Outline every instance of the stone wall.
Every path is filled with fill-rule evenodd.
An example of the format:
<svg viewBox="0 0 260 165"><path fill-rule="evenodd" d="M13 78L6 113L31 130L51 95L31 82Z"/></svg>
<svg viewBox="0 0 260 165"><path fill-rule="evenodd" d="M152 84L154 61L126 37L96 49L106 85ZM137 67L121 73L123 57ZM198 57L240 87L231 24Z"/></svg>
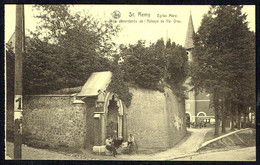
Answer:
<svg viewBox="0 0 260 165"><path fill-rule="evenodd" d="M100 125L99 120L93 118L95 109L95 103L96 97L84 99L85 104L73 104L73 98L69 95L40 95L36 96L24 96L23 106L24 110L23 129L23 133L26 144L54 147L61 147L59 146L78 148L92 147L96 141L99 130L95 130ZM135 135L139 149L166 149L171 147L181 140L186 133L186 127L184 111L184 101L175 96L170 89L165 89L165 93L157 91L135 88L130 88L130 92L134 93L131 105L129 108L125 108L125 112L127 113L127 118L122 125L126 125L126 132L129 136L130 132Z"/></svg>
<svg viewBox="0 0 260 165"><path fill-rule="evenodd" d="M84 101L86 105L86 129L87 133L86 135L85 146L87 147L91 147L93 146L95 142L98 138L95 138L95 136L99 130L95 130L99 124L99 120L93 118L95 110L95 102L97 98L95 97L92 97L84 99Z"/></svg>
<svg viewBox="0 0 260 165"><path fill-rule="evenodd" d="M176 96L171 90L166 88L165 91L166 103L167 117L168 121L167 122L169 127L168 128L169 136L168 140L168 144L171 148L173 146L181 140L186 134L186 124L185 107L185 103L184 99L182 99Z"/></svg>
<svg viewBox="0 0 260 165"><path fill-rule="evenodd" d="M171 90L167 89L165 93L160 93L162 92L136 88L130 88L130 92L134 94L133 95L131 106L127 110L127 128L128 136L131 132L135 136L139 149L164 149L172 147L175 144L186 134L186 125L184 121L184 101L181 105L176 97Z"/></svg>
<svg viewBox="0 0 260 165"><path fill-rule="evenodd" d="M51 147L59 147L59 146L80 148L84 146L86 139L86 109L85 104L73 104L73 97L67 96L25 96L23 104L24 110L24 118L23 122L24 126L23 132L27 145L35 141L37 145L42 144Z"/></svg>

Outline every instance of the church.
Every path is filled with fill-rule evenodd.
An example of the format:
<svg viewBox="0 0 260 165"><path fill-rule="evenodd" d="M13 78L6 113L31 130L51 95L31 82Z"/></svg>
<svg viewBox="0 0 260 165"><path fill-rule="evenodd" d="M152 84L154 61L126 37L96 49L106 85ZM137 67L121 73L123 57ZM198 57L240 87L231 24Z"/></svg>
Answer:
<svg viewBox="0 0 260 165"><path fill-rule="evenodd" d="M190 77L186 80L185 85L188 89L186 95L187 99L185 101L185 110L187 122L193 124L197 123L203 120L208 123L214 123L215 120L214 111L210 106L210 95L205 92L199 93L194 92L196 91L188 91L193 87L189 85L191 77ZM186 35L185 44L184 46L187 52L188 58L188 62L191 63L193 62L193 56L197 56L193 54L193 50L194 46L192 37L195 32L194 29L192 17L191 12L190 14L187 31Z"/></svg>

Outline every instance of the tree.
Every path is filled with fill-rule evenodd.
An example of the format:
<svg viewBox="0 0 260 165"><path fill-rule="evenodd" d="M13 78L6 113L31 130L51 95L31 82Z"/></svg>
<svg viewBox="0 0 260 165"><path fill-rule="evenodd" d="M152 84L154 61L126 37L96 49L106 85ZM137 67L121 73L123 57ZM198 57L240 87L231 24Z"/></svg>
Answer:
<svg viewBox="0 0 260 165"><path fill-rule="evenodd" d="M73 15L69 9L73 6L69 5L35 5L35 8L40 12L36 17L42 21L38 25L36 34L43 34L44 39L56 43L61 44L59 43L67 44L66 40L74 41L82 42L82 44L87 41L84 45L85 47L90 48L95 50L103 55L110 56L117 51L112 48L116 45L111 41L112 37L117 35L118 31L120 30L119 25L114 24L109 21L101 21L93 18L90 14L86 13L78 12ZM75 38L69 38L73 36ZM82 40L80 39L85 38Z"/></svg>
<svg viewBox="0 0 260 165"><path fill-rule="evenodd" d="M148 47L144 46L145 41L140 41L135 45L130 45L127 47L123 45L120 46L121 51L120 55L124 60L122 67L124 72L124 77L126 81L140 86L140 87L157 90L163 91L162 87L164 83L168 83L170 85L177 95L184 97L184 90L183 83L186 79L188 73L187 72L187 58L185 49L179 45L177 45L173 42L171 43L167 42L167 46L165 46L163 39L159 39Z"/></svg>
<svg viewBox="0 0 260 165"><path fill-rule="evenodd" d="M223 124L225 121L226 114L230 111L232 116L234 111L229 109L229 102L233 102L233 104L245 105L248 103L247 99L252 93L252 89L247 89L251 84L254 71L252 70L248 72L248 68L252 69L253 61L251 56L253 56L252 35L248 28L246 20L246 15L241 13L242 6L236 6L228 5L226 6L212 6L207 14L204 15L201 25L194 37L194 43L195 47L194 49L195 61L192 65L192 69L191 73L192 77L191 82L195 89L196 90L200 90L204 89L213 95L212 101L214 108L216 120L215 135L218 136L218 120L220 116ZM239 105L238 115L243 111L241 107L244 107ZM223 125L222 132L225 132L225 125Z"/></svg>
<svg viewBox="0 0 260 165"><path fill-rule="evenodd" d="M129 92L129 89L126 83L125 81L124 83L124 73L122 71L122 65L118 64L119 56L114 60L112 67L113 68L112 71L113 73L110 84L109 85L107 90L112 92L116 94L119 98L120 99L123 101L127 108L128 107L131 105L132 96L132 93Z"/></svg>
<svg viewBox="0 0 260 165"><path fill-rule="evenodd" d="M168 75L166 78L166 82L172 86L173 87L172 89L183 96L185 88L183 86L184 83L187 78L188 74L188 59L187 57L185 48L179 45L177 45L173 42L170 47L166 48L166 53L168 63L167 66L167 71Z"/></svg>
<svg viewBox="0 0 260 165"><path fill-rule="evenodd" d="M171 40L169 38L166 44L166 48L170 48L171 46Z"/></svg>
<svg viewBox="0 0 260 165"><path fill-rule="evenodd" d="M135 45L129 45L129 47L125 47L121 46L121 55L124 60L124 72L126 73L124 76L125 80L132 83L140 86L141 87L151 89L157 89L157 86L160 80L164 77L165 71L165 65L166 63L165 58L163 52L164 46L163 42L159 41L155 44L154 44L149 47L145 47L143 41L137 41L139 42Z"/></svg>
<svg viewBox="0 0 260 165"><path fill-rule="evenodd" d="M116 35L119 30L119 26L115 25L110 22L105 22L99 21L84 13L78 13L74 14L70 12L71 5L35 5L35 8L39 11L37 16L35 16L41 20L39 23L35 32L31 32L31 37L28 41L27 46L27 51L25 55L24 69L25 93L47 93L53 90L78 86L82 85L88 78L92 72L102 71L111 69L111 60L115 51L115 45L112 41L111 38Z"/></svg>

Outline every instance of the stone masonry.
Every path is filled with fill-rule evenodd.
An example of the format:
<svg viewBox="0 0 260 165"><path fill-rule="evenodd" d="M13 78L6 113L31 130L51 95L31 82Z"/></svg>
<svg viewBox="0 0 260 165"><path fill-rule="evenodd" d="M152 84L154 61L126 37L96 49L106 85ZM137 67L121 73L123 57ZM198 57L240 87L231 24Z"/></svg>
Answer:
<svg viewBox="0 0 260 165"><path fill-rule="evenodd" d="M51 96L26 96L24 103L24 127L23 132L25 139L32 137L33 141L38 140L38 143L42 143L48 146L53 147L65 146L66 147L76 147L80 148L84 145L86 134L86 125L85 104L73 104L73 97L67 96L57 96L59 97ZM26 142L30 144L30 141Z"/></svg>
<svg viewBox="0 0 260 165"><path fill-rule="evenodd" d="M127 128L128 136L131 132L135 136L139 149L161 149L163 150L171 147L184 137L186 133L186 124L184 119L185 117L184 102L179 102L178 98L174 95L170 89L166 89L164 94L163 92L155 91L137 88L130 88L130 92L134 94L133 95L131 106L127 110Z"/></svg>

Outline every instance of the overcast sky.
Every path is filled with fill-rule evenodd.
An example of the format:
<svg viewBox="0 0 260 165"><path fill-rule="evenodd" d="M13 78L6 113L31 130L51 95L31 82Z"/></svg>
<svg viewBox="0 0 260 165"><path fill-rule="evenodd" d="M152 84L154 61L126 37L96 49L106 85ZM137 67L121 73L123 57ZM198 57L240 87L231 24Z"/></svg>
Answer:
<svg viewBox="0 0 260 165"><path fill-rule="evenodd" d="M150 42L155 42L157 39L164 38L164 39L169 38L177 43L177 44L184 45L190 11L192 13L193 23L196 32L200 24L203 15L209 10L209 6L205 5L197 5L193 6L187 5L75 5L69 9L73 12L82 11L84 10L89 13L94 17L98 19L104 20L108 20L112 19L118 21L124 21L123 23L119 23L122 28L121 32L117 35L119 36L113 39L118 44L135 44L139 40L146 40L148 44ZM5 37L6 43L8 41L15 29L15 5L5 5ZM33 11L32 5L25 5L25 28L34 31L37 24L39 20L33 17L38 12L34 9ZM247 21L249 22L249 26L252 31L255 31L255 6L251 5L245 5L242 11L243 12L248 14ZM114 10L121 14L120 18L116 19L112 17ZM131 21L131 23L126 23L126 21ZM143 24L139 22L143 20Z"/></svg>

